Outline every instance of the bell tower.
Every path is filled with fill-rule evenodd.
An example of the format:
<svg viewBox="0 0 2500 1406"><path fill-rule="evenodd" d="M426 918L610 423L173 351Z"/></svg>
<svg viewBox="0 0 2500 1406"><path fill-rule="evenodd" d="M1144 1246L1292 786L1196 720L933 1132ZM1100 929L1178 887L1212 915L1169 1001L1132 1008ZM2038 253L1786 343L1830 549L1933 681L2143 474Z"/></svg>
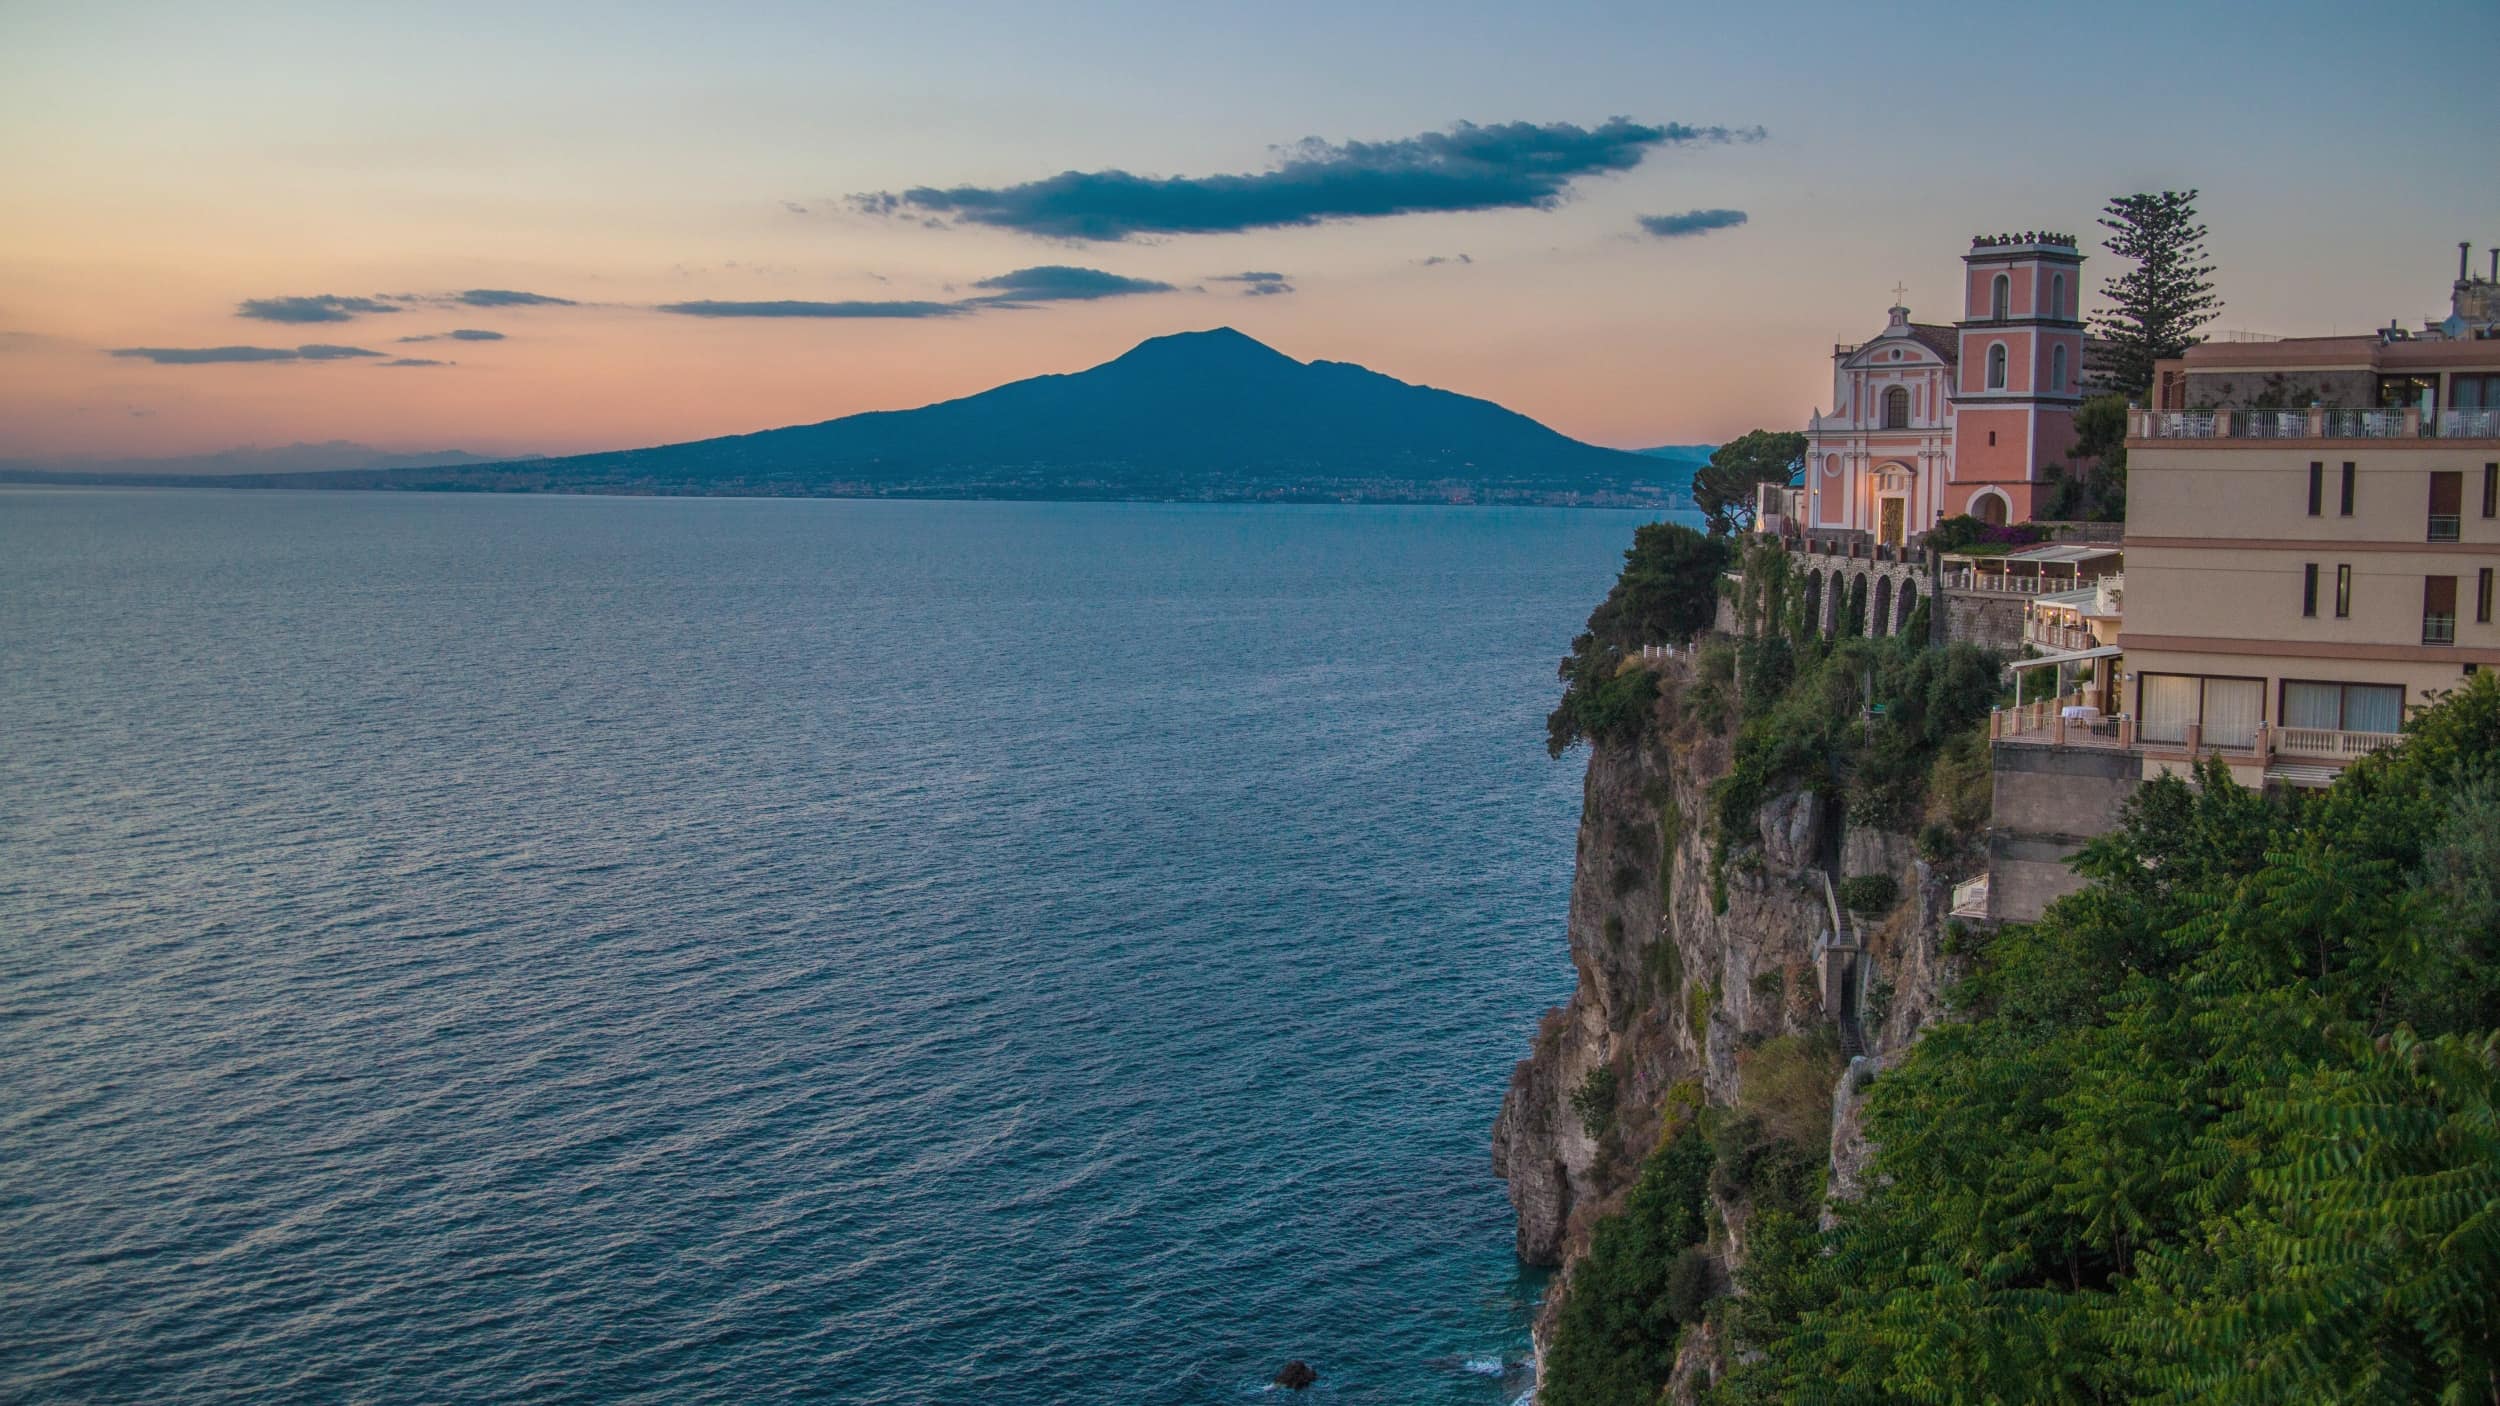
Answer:
<svg viewBox="0 0 2500 1406"><path fill-rule="evenodd" d="M2082 398L2083 326L2080 316L2082 256L2072 235L2029 232L1976 236L1965 258L1965 313L1956 326L1959 352L1952 398L1955 412L1955 489L1964 510L1985 520L2022 521L2034 515L2034 499L2047 466L2065 464L2073 442L2073 415Z"/></svg>

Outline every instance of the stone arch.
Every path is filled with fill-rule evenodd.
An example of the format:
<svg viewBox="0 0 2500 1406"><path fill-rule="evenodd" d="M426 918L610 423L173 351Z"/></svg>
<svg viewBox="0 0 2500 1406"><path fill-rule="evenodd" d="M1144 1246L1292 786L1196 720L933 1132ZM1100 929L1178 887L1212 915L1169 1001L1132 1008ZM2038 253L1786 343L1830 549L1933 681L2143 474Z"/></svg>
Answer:
<svg viewBox="0 0 2500 1406"><path fill-rule="evenodd" d="M1808 633L1812 635L1823 634L1823 614L1825 583L1823 571L1817 567L1806 573L1803 591L1803 617Z"/></svg>
<svg viewBox="0 0 2500 1406"><path fill-rule="evenodd" d="M1969 500L1968 511L1970 515L1991 526L2004 526L2011 521L2011 502L1998 490L1992 488L1979 491Z"/></svg>
<svg viewBox="0 0 2500 1406"><path fill-rule="evenodd" d="M1894 628L1895 634L1907 628L1920 597L1917 583L1912 579L1905 577L1902 581L1896 600L1897 619Z"/></svg>
<svg viewBox="0 0 2500 1406"><path fill-rule="evenodd" d="M1827 583L1825 610L1822 633L1825 638L1839 638L1844 620L1848 576L1842 568L1834 567Z"/></svg>
<svg viewBox="0 0 2500 1406"><path fill-rule="evenodd" d="M1845 609L1838 634L1848 637L1860 636L1866 633L1869 580L1869 573L1860 572L1851 574Z"/></svg>
<svg viewBox="0 0 2500 1406"><path fill-rule="evenodd" d="M1894 581L1890 574L1877 576L1874 586L1868 620L1868 634L1872 637L1881 637L1890 633Z"/></svg>

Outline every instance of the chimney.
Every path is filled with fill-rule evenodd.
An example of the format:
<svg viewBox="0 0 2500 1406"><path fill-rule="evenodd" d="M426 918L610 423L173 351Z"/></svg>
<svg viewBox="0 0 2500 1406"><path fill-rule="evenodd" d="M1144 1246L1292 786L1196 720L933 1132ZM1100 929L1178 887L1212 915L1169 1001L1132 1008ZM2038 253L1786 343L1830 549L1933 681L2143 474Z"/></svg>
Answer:
<svg viewBox="0 0 2500 1406"><path fill-rule="evenodd" d="M2491 267L2490 281L2500 285L2500 245L2494 245L2488 252L2490 257Z"/></svg>
<svg viewBox="0 0 2500 1406"><path fill-rule="evenodd" d="M2460 257L2457 279L2458 283L2464 283L2470 280L2469 264L2470 260L2470 241L2460 241L2459 245Z"/></svg>

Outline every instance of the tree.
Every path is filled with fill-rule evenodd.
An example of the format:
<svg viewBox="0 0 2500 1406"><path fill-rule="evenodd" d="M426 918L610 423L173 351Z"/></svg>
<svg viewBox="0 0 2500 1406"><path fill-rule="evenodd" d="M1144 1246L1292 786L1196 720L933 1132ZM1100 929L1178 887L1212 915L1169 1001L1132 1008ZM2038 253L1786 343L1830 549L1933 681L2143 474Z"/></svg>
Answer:
<svg viewBox="0 0 2500 1406"><path fill-rule="evenodd" d="M1719 447L1693 478L1692 491L1697 508L1705 514L1712 536L1725 536L1750 526L1754 518L1757 486L1764 483L1789 484L1803 468L1806 440L1803 433L1757 429Z"/></svg>
<svg viewBox="0 0 2500 1406"><path fill-rule="evenodd" d="M1619 737L1636 728L1657 697L1655 675L1644 669L1626 669L1627 657L1644 645L1686 643L1715 623L1721 575L1728 565L1727 544L1678 524L1652 523L1637 527L1620 576L1558 667L1566 692L1549 719L1549 752L1556 758L1582 738Z"/></svg>
<svg viewBox="0 0 2500 1406"><path fill-rule="evenodd" d="M2112 306L2092 316L2094 331L2106 341L2103 368L2122 392L2140 395L2151 388L2155 361L2176 356L2198 341L2197 330L2212 321L2222 306L2210 278L2215 266L2205 262L2206 227L2195 222L2197 190L2124 195L2111 200L2098 222L2115 233L2104 242L2109 252L2136 265L2123 274L2105 280L2103 292Z"/></svg>

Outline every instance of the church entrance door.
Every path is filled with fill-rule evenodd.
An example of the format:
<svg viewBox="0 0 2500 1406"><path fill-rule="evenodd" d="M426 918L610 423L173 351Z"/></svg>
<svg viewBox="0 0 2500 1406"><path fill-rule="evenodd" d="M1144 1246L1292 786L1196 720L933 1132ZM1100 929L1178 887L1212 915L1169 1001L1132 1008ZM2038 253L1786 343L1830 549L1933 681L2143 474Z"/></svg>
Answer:
<svg viewBox="0 0 2500 1406"><path fill-rule="evenodd" d="M1905 536L1906 504L1904 498L1888 497L1880 500L1879 541L1897 548L1903 545Z"/></svg>

